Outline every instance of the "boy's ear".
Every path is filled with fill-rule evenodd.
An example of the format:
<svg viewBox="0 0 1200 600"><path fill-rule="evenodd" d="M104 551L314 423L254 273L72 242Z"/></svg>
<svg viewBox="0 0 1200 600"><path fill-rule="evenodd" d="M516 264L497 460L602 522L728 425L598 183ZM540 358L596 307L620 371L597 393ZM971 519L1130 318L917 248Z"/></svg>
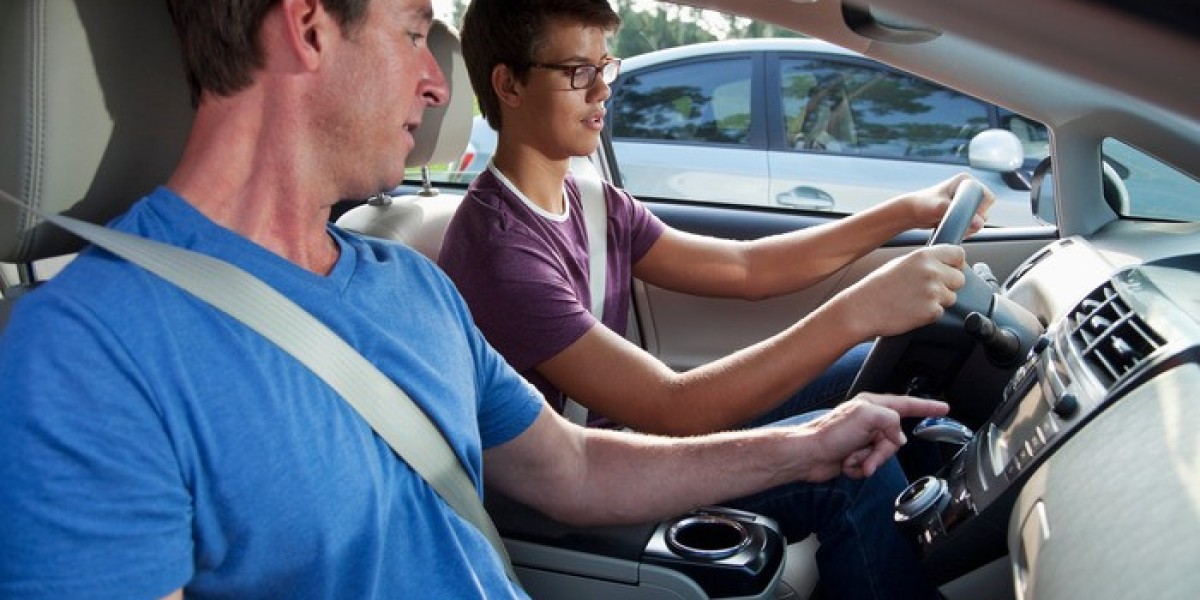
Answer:
<svg viewBox="0 0 1200 600"><path fill-rule="evenodd" d="M497 64L493 69L491 75L491 84L501 104L511 107L520 105L523 86L509 66L504 64Z"/></svg>

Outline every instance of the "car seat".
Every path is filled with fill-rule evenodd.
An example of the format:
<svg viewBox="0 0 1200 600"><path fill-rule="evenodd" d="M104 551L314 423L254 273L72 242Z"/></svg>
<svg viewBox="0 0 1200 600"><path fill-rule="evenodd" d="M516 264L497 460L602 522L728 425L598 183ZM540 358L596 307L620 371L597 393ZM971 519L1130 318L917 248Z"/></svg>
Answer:
<svg viewBox="0 0 1200 600"><path fill-rule="evenodd" d="M0 189L44 211L65 214L96 223L107 222L166 179L180 156L193 115L175 33L163 0L128 0L100 3L89 0L7 0L0 4L0 71ZM83 247L81 239L40 221L32 212L0 201L0 260L5 267L0 303L0 326L15 299L45 278L37 270L53 257L68 257Z"/></svg>
<svg viewBox="0 0 1200 600"><path fill-rule="evenodd" d="M444 23L436 22L429 35L428 42L445 76L450 92L450 99L446 104L427 109L415 137L415 144L406 161L406 167L420 167L422 171L422 187L417 193L393 197L388 194L377 195L339 217L336 225L365 235L401 242L417 250L436 262L446 228L463 197L456 193L443 193L431 184L428 165L459 161L467 147L471 130L474 98L457 34Z"/></svg>

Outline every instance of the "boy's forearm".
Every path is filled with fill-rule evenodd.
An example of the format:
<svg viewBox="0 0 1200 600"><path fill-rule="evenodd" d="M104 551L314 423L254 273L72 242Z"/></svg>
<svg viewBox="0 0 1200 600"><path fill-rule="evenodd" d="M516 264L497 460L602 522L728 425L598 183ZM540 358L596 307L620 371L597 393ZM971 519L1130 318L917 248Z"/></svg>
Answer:
<svg viewBox="0 0 1200 600"><path fill-rule="evenodd" d="M823 306L802 320L776 335L718 360L677 375L675 383L654 396L660 406L646 405L646 421L628 424L637 429L671 435L694 435L737 427L769 411L817 377L851 348L869 338L839 302Z"/></svg>

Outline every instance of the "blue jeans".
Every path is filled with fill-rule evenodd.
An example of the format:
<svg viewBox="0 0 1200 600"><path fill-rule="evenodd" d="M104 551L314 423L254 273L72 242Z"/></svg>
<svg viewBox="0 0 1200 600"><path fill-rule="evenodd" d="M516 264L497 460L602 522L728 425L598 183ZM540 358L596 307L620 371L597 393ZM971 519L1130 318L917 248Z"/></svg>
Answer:
<svg viewBox="0 0 1200 600"><path fill-rule="evenodd" d="M894 500L907 485L907 479L894 457L868 479L853 479L843 476L821 483L789 483L728 503L732 507L768 516L777 521L788 541L798 541L815 532L820 542L817 559L823 589L830 597L838 599L907 599L940 598L937 589L923 576L913 544L901 535L893 521ZM851 350L820 377L769 414L754 422L751 426L782 426L795 425L818 417L825 411L809 412L834 406L843 399L870 347L865 344Z"/></svg>
<svg viewBox="0 0 1200 600"><path fill-rule="evenodd" d="M747 423L746 428L759 427L816 410L832 408L843 401L873 344L864 343L852 348L819 376L788 399L764 415Z"/></svg>

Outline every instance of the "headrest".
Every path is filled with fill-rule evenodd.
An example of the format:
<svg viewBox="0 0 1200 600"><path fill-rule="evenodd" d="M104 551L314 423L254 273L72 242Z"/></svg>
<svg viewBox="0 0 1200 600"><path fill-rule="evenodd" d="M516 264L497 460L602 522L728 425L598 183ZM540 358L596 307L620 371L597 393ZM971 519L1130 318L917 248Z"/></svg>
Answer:
<svg viewBox="0 0 1200 600"><path fill-rule="evenodd" d="M0 167L0 188L44 210L99 223L107 222L168 178L180 157L193 117L176 34L163 0L122 0L114 3L89 0L0 0ZM410 167L459 159L469 139L473 97L456 31L436 21L428 41L451 89L451 100L445 105L427 110L407 162ZM81 240L7 203L0 203L0 262L21 263L74 252L84 246Z"/></svg>
<svg viewBox="0 0 1200 600"><path fill-rule="evenodd" d="M435 21L429 35L428 44L446 79L450 93L450 101L440 106L426 109L420 126L416 133L415 145L406 160L406 166L413 167L451 162L459 160L469 141L474 99L474 94L468 77L458 34L452 27L440 21Z"/></svg>
<svg viewBox="0 0 1200 600"><path fill-rule="evenodd" d="M0 10L0 188L46 211L62 212L93 222L106 222L166 179L180 156L193 114L175 33L164 0L122 0L118 2L97 2L93 0L2 0ZM0 261L22 263L79 250L83 242L54 227L38 223L30 213L0 202Z"/></svg>

